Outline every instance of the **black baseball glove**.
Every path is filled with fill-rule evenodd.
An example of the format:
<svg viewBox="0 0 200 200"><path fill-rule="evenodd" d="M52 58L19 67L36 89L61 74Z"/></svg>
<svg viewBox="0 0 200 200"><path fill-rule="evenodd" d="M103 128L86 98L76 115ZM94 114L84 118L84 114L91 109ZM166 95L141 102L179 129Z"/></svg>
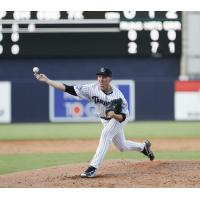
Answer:
<svg viewBox="0 0 200 200"><path fill-rule="evenodd" d="M122 99L120 98L116 99L115 99L110 102L106 108L106 115L107 115L109 111L114 111L115 114L120 114L122 109Z"/></svg>

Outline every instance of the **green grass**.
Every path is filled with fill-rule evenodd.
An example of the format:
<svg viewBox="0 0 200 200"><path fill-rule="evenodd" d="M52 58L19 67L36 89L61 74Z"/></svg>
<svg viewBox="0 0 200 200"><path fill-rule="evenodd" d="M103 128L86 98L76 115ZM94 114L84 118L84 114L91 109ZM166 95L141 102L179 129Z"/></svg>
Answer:
<svg viewBox="0 0 200 200"><path fill-rule="evenodd" d="M25 124L0 124L0 140L31 140L62 139L94 139L99 138L102 127L101 123L63 123L59 124L55 123L29 123ZM29 154L0 154L0 174L2 174L26 170L42 168L67 164L80 163L89 161L92 157L93 153L89 152L84 153L67 153ZM126 137L131 138L200 138L200 122L181 122L163 121L161 122L137 122L129 123L125 128ZM157 159L162 160L200 160L200 151L194 152L190 151L186 152L172 151L160 151L155 154ZM106 159L146 159L143 155L135 152L126 152L122 153L118 152L111 152L107 154Z"/></svg>
<svg viewBox="0 0 200 200"><path fill-rule="evenodd" d="M27 170L40 168L59 165L77 163L83 162L88 160L88 158L93 154L91 153L51 153L47 154L15 154L7 155L9 154L1 155L0 156L0 174L8 173L13 172Z"/></svg>
<svg viewBox="0 0 200 200"><path fill-rule="evenodd" d="M28 123L26 124L13 124L5 125L7 124L0 125L0 140L34 140L57 139L94 139L99 137L102 127L101 123L63 123L59 124L47 123ZM126 137L133 138L184 138L190 137L196 138L200 138L200 122L182 122L166 121L164 122L137 122L129 123L125 128Z"/></svg>
<svg viewBox="0 0 200 200"><path fill-rule="evenodd" d="M89 161L92 157L93 153L87 152L85 153L59 153L37 154L0 154L0 174L2 174L20 171L35 169L61 165L68 164L80 163ZM173 151L169 152L157 152L155 153L157 161L158 160L200 160L200 152L176 152ZM106 157L106 159L136 159L140 160L143 159L147 160L146 159L142 154L135 152L123 152L125 153L117 152L109 152Z"/></svg>

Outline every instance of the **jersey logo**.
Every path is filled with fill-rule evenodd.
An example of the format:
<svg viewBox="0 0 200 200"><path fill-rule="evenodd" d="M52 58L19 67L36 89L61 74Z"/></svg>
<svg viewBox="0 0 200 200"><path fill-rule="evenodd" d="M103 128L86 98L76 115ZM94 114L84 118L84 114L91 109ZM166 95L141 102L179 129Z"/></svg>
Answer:
<svg viewBox="0 0 200 200"><path fill-rule="evenodd" d="M92 96L92 100L93 99L95 104L99 103L104 105L105 106L109 105L110 103L111 102L107 102L100 99L96 96Z"/></svg>

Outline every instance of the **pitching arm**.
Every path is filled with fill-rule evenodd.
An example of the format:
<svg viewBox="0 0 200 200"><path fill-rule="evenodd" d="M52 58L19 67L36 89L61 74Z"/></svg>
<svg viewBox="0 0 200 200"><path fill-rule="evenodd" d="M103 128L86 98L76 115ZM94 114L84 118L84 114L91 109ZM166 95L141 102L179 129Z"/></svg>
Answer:
<svg viewBox="0 0 200 200"><path fill-rule="evenodd" d="M77 96L76 92L75 91L73 86L69 86L65 84L49 79L46 75L42 74L36 74L38 73L34 74L37 80L45 83L55 88L64 92L66 92L72 95Z"/></svg>
<svg viewBox="0 0 200 200"><path fill-rule="evenodd" d="M34 74L36 78L38 81L43 82L53 87L62 91L65 91L65 87L62 83L49 79L46 75L42 74L36 74L38 73Z"/></svg>

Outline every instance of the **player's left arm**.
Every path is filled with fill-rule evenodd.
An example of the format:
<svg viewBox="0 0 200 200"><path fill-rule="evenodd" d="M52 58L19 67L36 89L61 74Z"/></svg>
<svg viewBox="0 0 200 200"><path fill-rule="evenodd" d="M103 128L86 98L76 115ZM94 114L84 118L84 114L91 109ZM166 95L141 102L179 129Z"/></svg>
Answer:
<svg viewBox="0 0 200 200"><path fill-rule="evenodd" d="M107 117L113 118L118 121L121 122L123 122L125 120L126 116L124 113L117 114L113 111L109 111L107 115L109 116Z"/></svg>
<svg viewBox="0 0 200 200"><path fill-rule="evenodd" d="M118 108L116 113L115 110L110 110L107 114L108 117L113 118L120 122L122 122L126 119L128 112L128 105L126 100L123 95L122 93L121 96L122 97L120 97L122 101L121 106L120 104L120 108L119 110ZM118 102L119 104L119 101Z"/></svg>

